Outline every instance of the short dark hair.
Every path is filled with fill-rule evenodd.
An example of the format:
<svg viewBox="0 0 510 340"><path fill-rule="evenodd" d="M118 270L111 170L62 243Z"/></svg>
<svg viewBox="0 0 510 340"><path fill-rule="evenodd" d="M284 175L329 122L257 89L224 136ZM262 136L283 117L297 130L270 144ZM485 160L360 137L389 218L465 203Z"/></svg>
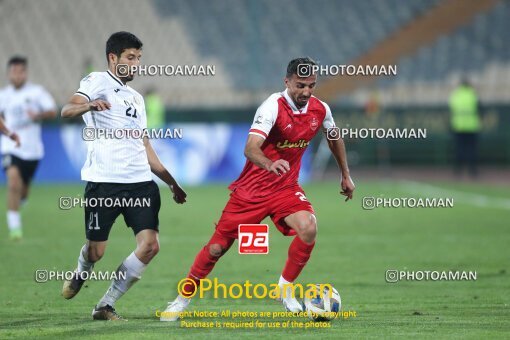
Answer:
<svg viewBox="0 0 510 340"><path fill-rule="evenodd" d="M15 55L10 58L7 64L7 67L9 67L13 65L22 65L27 66L28 62L27 58L19 55Z"/></svg>
<svg viewBox="0 0 510 340"><path fill-rule="evenodd" d="M304 64L314 66L318 64L311 58L309 57L299 57L301 58L297 58L290 61L287 67L286 76L288 78L289 78L294 74L298 75L298 65Z"/></svg>
<svg viewBox="0 0 510 340"><path fill-rule="evenodd" d="M109 38L106 43L106 57L108 61L108 55L111 53L115 54L118 57L120 57L123 51L130 48L141 49L143 45L140 39L133 34L129 32L124 31L120 31L112 34Z"/></svg>

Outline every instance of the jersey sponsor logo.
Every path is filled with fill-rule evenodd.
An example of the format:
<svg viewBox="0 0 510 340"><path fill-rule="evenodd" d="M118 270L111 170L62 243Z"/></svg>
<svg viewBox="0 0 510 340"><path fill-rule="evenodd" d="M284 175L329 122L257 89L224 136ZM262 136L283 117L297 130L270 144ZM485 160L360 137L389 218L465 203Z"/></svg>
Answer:
<svg viewBox="0 0 510 340"><path fill-rule="evenodd" d="M268 254L269 250L269 228L267 224L240 224L238 227L238 236L239 254Z"/></svg>
<svg viewBox="0 0 510 340"><path fill-rule="evenodd" d="M280 149L291 148L306 148L310 143L310 142L304 139L300 139L299 141L295 142L291 142L288 140L283 141L285 142L278 142L276 145L276 147Z"/></svg>

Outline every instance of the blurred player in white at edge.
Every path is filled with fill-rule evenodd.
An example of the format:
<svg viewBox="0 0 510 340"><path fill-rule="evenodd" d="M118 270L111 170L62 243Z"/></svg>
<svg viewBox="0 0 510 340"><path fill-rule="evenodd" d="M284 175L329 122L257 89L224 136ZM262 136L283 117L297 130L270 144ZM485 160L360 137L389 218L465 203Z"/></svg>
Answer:
<svg viewBox="0 0 510 340"><path fill-rule="evenodd" d="M41 133L41 121L49 119L54 119L56 115L56 107L54 99L42 86L28 82L27 58L19 56L14 56L8 61L7 69L9 85L0 90L0 113L3 119L0 123L1 140L2 165L7 178L7 223L12 240L22 239L22 224L20 212L20 206L27 200L31 181L37 169L39 162L44 157L44 148Z"/></svg>

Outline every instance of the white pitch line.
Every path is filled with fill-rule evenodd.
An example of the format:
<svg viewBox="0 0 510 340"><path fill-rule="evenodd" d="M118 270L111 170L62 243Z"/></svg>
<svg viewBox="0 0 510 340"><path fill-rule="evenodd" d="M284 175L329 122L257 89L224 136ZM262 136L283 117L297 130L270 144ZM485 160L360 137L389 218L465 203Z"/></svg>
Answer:
<svg viewBox="0 0 510 340"><path fill-rule="evenodd" d="M477 207L488 208L486 207L510 210L510 199L496 197L479 194L464 192L451 189L447 189L431 185L413 181L402 180L398 182L402 184L402 188L410 192L415 192L436 197L440 196L443 197L452 197L455 203L459 202Z"/></svg>

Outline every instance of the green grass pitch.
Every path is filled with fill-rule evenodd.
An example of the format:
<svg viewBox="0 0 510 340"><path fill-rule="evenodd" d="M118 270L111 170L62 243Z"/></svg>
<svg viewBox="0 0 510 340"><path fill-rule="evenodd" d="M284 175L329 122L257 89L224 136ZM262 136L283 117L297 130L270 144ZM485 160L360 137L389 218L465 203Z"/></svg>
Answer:
<svg viewBox="0 0 510 340"><path fill-rule="evenodd" d="M139 281L116 305L118 312L130 321L121 323L91 321L90 312L110 283L101 281L89 282L73 300L65 300L60 296L62 281L35 283L34 270L73 270L79 250L84 242L83 212L79 207L65 212L58 209L58 196L80 196L84 189L80 186L34 185L27 207L23 209L24 239L17 243L9 241L2 208L0 236L0 338L31 337L50 338L92 337L122 339L161 338L269 338L397 338L423 337L428 338L502 338L510 336L510 253L509 210L500 205L510 200L508 187L495 187L479 184L432 183L434 188L442 188L441 195L454 189L455 207L439 209L411 208L363 210L360 203L363 196L420 196L419 187L401 182L358 181L355 199L346 203L337 193L338 184L330 182L305 185L307 197L315 207L319 226L317 244L310 261L299 279L300 283L330 282L340 291L343 311L356 311L356 317L334 320L329 328L231 329L182 328L180 323L161 323L155 316L156 310L162 310L176 295L176 284L187 272L196 254L209 238L229 194L225 185L188 188L189 202L183 206L175 205L167 188L163 188L160 231L161 250ZM219 262L211 275L224 283L274 283L278 278L285 260L290 238L282 237L270 222L270 253L266 255L237 255L237 243ZM468 270L477 272L477 281L424 281L385 283L385 273L388 269L411 270ZM283 306L273 300L213 299L210 295L193 301L190 310L209 311L281 311ZM111 271L135 248L134 237L120 216L113 228L106 255L94 270ZM227 322L232 320L220 318L194 318L190 320ZM477 205L470 195L482 195L489 200ZM291 319L265 317L260 322L283 322ZM0 196L5 198L5 186L0 189ZM500 206L492 207L490 202L499 202ZM292 318L300 323L308 320Z"/></svg>

